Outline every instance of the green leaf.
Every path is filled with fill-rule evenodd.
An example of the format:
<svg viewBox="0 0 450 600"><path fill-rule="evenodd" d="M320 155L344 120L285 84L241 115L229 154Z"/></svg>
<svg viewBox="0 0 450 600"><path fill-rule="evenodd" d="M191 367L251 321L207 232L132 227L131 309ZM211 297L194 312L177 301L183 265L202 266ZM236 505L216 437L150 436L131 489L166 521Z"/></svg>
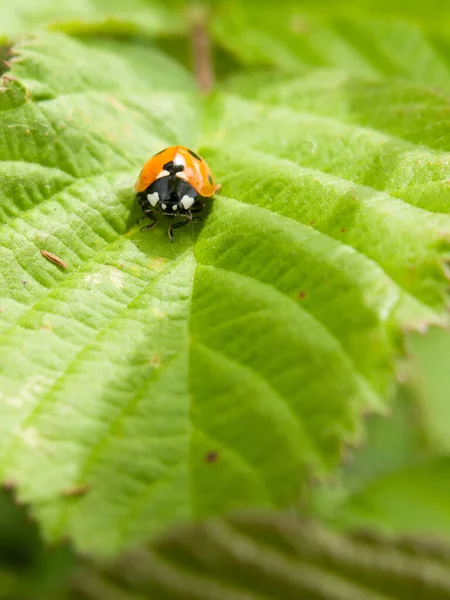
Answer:
<svg viewBox="0 0 450 600"><path fill-rule="evenodd" d="M450 386L450 332L432 328L426 336L411 335L408 341L408 347L411 354L411 369L414 379L419 391L419 410L434 450L441 453L450 454L450 438L449 434L450 426L448 407L448 393Z"/></svg>
<svg viewBox="0 0 450 600"><path fill-rule="evenodd" d="M416 396L409 387L401 385L390 407L389 417L372 414L365 421L366 429L364 443L355 448L348 448L343 460L330 478L315 485L311 490L310 507L315 517L324 522L340 526L348 520L348 505L353 495L362 496L366 490L370 490L377 481L393 474L422 465L431 456L426 433L417 404ZM405 497L398 486L402 496L401 502L405 502Z"/></svg>
<svg viewBox="0 0 450 600"><path fill-rule="evenodd" d="M125 600L153 597L163 600L260 600L267 599L288 600L302 598L313 600L384 600L420 598L443 600L450 598L449 547L441 542L412 537L398 538L370 534L338 535L313 524L303 523L291 517L260 514L235 515L223 521L217 520L174 530L155 542L150 550L137 550L127 553L111 566L104 566L100 573L87 566L79 570L73 581L74 598L78 595L87 600L114 598Z"/></svg>
<svg viewBox="0 0 450 600"><path fill-rule="evenodd" d="M425 460L375 479L360 490L351 495L339 509L338 520L341 526L378 528L380 530L403 533L410 532L450 536L450 512L448 500L450 496L450 456Z"/></svg>
<svg viewBox="0 0 450 600"><path fill-rule="evenodd" d="M166 3L155 0L128 0L124 2L120 0L84 0L75 2L71 0L17 0L13 3L1 3L0 8L0 35L9 40L21 35L47 28L63 31L79 35L96 34L103 33L117 35L142 34L153 36L159 34L163 36L184 30L180 14Z"/></svg>
<svg viewBox="0 0 450 600"><path fill-rule="evenodd" d="M446 408L448 393L448 355L449 331L432 329L424 336L408 335L409 360L404 368L412 373L411 389L403 389L395 404L393 413L388 420L373 416L368 422L367 442L363 448L351 453L343 466L338 469L334 480L316 487L313 494L313 503L315 514L335 526L368 527L403 533L417 532L428 535L432 533L450 536L450 509L448 501L449 495L450 459L448 455L448 422Z"/></svg>
<svg viewBox="0 0 450 600"><path fill-rule="evenodd" d="M295 71L311 67L333 66L368 76L387 75L449 88L449 51L448 32L450 28L450 14L438 0L426 4L413 0L333 2L329 0L319 2L311 0L264 3L251 0L244 3L237 0L222 1L215 17L213 30L216 41L248 66L264 65Z"/></svg>
<svg viewBox="0 0 450 600"><path fill-rule="evenodd" d="M323 476L340 460L342 444L360 439L360 411L383 409L394 374L394 359L401 353L402 331L444 321L446 279L441 266L449 251L450 221L443 208L448 197L448 105L431 89L385 81L377 83L335 72L334 103L323 71L269 82L257 75L245 81L234 80L207 105L201 134L201 104L189 74L152 49L109 42L88 45L50 33L15 47L16 56L0 94L0 178L1 200L0 259L2 265L0 331L0 478L17 484L20 498L31 503L48 539L71 535L79 549L111 554L175 521L219 514L239 505L283 506L296 502L310 475ZM140 234L132 185L144 161L155 151L178 142L204 152L223 188L204 215L204 222L180 230L172 246L163 226ZM39 250L55 253L69 266L64 270L45 260ZM439 196L427 194L441 185Z"/></svg>
<svg viewBox="0 0 450 600"><path fill-rule="evenodd" d="M95 49L54 34L18 46L12 73L19 79L6 80L0 99L2 207L1 249L2 277L1 281L2 383L1 455L3 479L20 480L22 496L34 499L48 535L57 536L76 528L86 544L106 548L109 533L99 521L113 517L105 512L103 502L112 496L124 522L134 500L143 502L151 481L159 483L160 507L149 527L179 510L187 512L188 487L180 486L181 495L175 490L172 505L165 501L164 477L168 487L179 485L176 465L186 469L188 437L187 403L172 384L173 376L182 373L186 327L193 260L190 234L171 247L163 230L154 236L139 234L132 186L144 159L160 148L181 140L190 145L197 134L196 92L189 76L159 53L138 47L113 46L114 50ZM92 493L87 497L88 511L103 533L102 539L84 529L90 519L73 520L72 513L80 515L76 501L61 494L76 481L96 480ZM53 252L69 265L64 272L41 256L40 249ZM103 468L98 460L105 449L111 458L104 477L91 471ZM127 536L116 528L111 534L117 540ZM157 387L164 388L164 395L158 398ZM134 472L128 471L128 458L134 466Z"/></svg>

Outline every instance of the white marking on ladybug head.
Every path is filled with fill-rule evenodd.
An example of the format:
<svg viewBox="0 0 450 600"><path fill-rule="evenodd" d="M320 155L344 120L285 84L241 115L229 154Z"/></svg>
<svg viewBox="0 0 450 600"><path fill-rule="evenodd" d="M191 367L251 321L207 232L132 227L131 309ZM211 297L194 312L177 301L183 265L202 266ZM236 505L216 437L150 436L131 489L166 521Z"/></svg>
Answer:
<svg viewBox="0 0 450 600"><path fill-rule="evenodd" d="M172 210L175 211L178 209L178 204L173 204L172 206Z"/></svg>
<svg viewBox="0 0 450 600"><path fill-rule="evenodd" d="M156 179L162 178L163 177L168 176L170 175L169 171L165 170L161 170L156 177Z"/></svg>
<svg viewBox="0 0 450 600"><path fill-rule="evenodd" d="M184 209L188 209L193 205L195 201L194 198L191 197L187 195L184 195L180 202Z"/></svg>
<svg viewBox="0 0 450 600"><path fill-rule="evenodd" d="M180 171L176 173L176 177L180 178L184 180L186 180L186 176L184 171Z"/></svg>
<svg viewBox="0 0 450 600"><path fill-rule="evenodd" d="M156 205L159 200L159 196L158 192L155 192L151 194L147 194L147 198L152 207L156 206Z"/></svg>
<svg viewBox="0 0 450 600"><path fill-rule="evenodd" d="M161 207L164 211L167 207L168 206L164 203L163 204L162 202Z"/></svg>

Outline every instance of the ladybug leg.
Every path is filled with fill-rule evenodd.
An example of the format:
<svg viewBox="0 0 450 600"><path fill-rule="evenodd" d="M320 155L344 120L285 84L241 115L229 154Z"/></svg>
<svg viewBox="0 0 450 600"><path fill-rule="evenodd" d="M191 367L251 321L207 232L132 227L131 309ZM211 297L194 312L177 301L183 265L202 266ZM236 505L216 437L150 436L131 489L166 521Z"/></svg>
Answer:
<svg viewBox="0 0 450 600"><path fill-rule="evenodd" d="M179 228L184 226L191 222L193 220L192 218L191 211L187 211L186 213L182 215L185 219L185 221L178 222L173 225L170 226L168 230L168 234L171 239L172 244L174 240L173 229Z"/></svg>
<svg viewBox="0 0 450 600"><path fill-rule="evenodd" d="M138 222L145 218L149 218L154 222L149 225L145 226L140 229L141 232L153 229L158 223L158 220L153 211L143 211L145 212L144 216L140 218Z"/></svg>
<svg viewBox="0 0 450 600"><path fill-rule="evenodd" d="M199 212L203 211L205 207L205 203L199 200L197 200L193 206L191 208L191 212ZM202 221L202 217L197 216L193 218L194 222L198 221Z"/></svg>
<svg viewBox="0 0 450 600"><path fill-rule="evenodd" d="M191 212L199 212L203 211L205 207L205 203L199 200L197 200L193 206L191 208Z"/></svg>
<svg viewBox="0 0 450 600"><path fill-rule="evenodd" d="M148 208L144 208L142 209L144 214L137 220L137 224L143 220L147 218L148 218L154 221L157 220L153 211L154 210L152 210Z"/></svg>
<svg viewBox="0 0 450 600"><path fill-rule="evenodd" d="M154 228L158 223L158 221L156 221L150 225L144 226L140 228L140 230L141 232L150 230Z"/></svg>

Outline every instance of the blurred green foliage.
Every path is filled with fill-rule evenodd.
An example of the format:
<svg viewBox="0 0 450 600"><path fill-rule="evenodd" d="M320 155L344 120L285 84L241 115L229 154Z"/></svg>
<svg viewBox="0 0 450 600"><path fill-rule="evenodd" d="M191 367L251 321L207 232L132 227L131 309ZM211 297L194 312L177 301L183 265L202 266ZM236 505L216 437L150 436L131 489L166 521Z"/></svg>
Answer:
<svg viewBox="0 0 450 600"><path fill-rule="evenodd" d="M42 600L50 598L57 600L65 598L68 584L74 564L74 557L68 544L53 547L46 547L41 537L36 523L28 516L26 507L21 506L15 501L13 492L1 489L0 494L0 596L1 600Z"/></svg>

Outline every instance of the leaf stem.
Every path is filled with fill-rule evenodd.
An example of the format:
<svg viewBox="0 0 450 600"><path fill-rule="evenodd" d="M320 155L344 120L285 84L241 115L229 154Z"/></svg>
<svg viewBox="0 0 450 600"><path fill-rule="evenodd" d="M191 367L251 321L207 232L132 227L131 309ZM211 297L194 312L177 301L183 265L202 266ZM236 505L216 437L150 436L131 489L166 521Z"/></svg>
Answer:
<svg viewBox="0 0 450 600"><path fill-rule="evenodd" d="M209 12L204 6L196 5L189 12L191 43L194 67L196 79L201 92L206 95L213 89L215 82L214 72L211 54L211 42L208 28Z"/></svg>

